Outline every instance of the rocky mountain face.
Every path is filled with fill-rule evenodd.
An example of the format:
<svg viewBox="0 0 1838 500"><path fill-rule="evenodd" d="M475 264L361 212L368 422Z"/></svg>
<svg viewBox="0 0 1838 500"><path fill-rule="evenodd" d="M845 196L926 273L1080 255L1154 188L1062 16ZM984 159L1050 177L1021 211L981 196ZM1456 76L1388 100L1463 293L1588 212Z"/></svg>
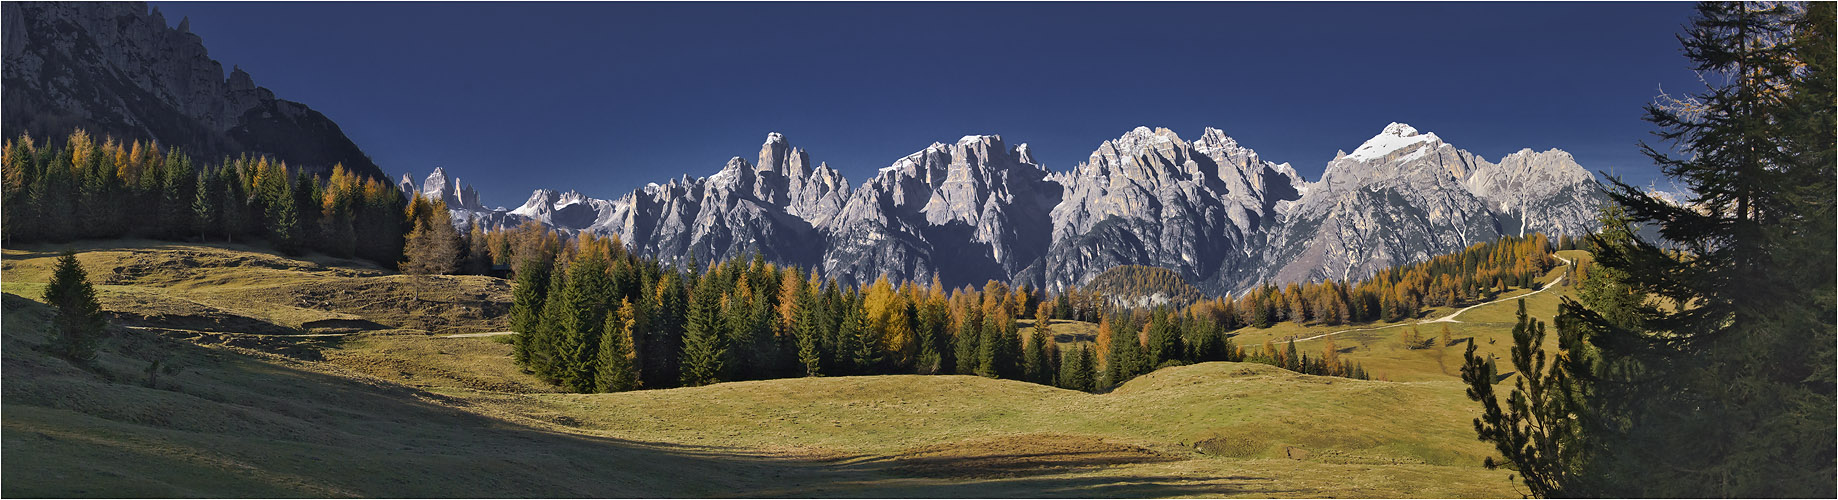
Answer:
<svg viewBox="0 0 1838 500"><path fill-rule="evenodd" d="M1342 153L1329 163L1320 180L1309 185L1304 195L1289 207L1260 254L1260 266L1215 282L1214 288L1241 290L1262 282L1282 283L1363 278L1387 266L1418 261L1504 236L1536 233L1581 235L1595 228L1595 209L1606 199L1594 189L1593 176L1560 149L1537 153L1525 150L1509 155L1499 165L1445 143L1433 133L1421 133L1408 125L1393 123L1350 154Z"/></svg>
<svg viewBox="0 0 1838 500"><path fill-rule="evenodd" d="M1217 129L1207 128L1196 141L1188 143L1169 130L1140 127L1117 139L1103 143L1086 162L1055 179L1067 188L1066 198L1051 210L1053 229L1050 251L1029 280L1053 289L1081 284L1112 268L1123 265L1143 265L1169 268L1191 278L1208 278L1250 266L1263 231L1274 222L1278 204L1295 200L1308 187L1291 166L1266 161Z"/></svg>
<svg viewBox="0 0 1838 500"><path fill-rule="evenodd" d="M1589 173L1563 151L1519 151L1494 164L1404 124L1391 124L1373 139L1330 162L1320 180L1308 183L1288 164L1269 161L1217 129L1207 128L1191 142L1166 129L1138 128L1100 145L1085 162L1065 172L1050 172L1035 162L1027 144L1010 146L998 135L972 135L950 144L936 143L894 162L852 189L846 178L775 133L768 136L753 164L738 156L707 178L683 176L608 200L538 189L523 206L508 210L477 207L476 193L437 170L420 188L423 195L447 200L460 221L471 216L489 225L535 221L565 231L617 235L635 251L681 262L693 256L703 263L761 253L769 260L806 267L847 283L867 283L880 276L925 282L935 277L950 287L1000 279L1057 290L1084 283L1120 265L1164 267L1209 293L1237 292L1255 284L1362 278L1383 267L1420 260L1508 234L1580 234L1593 229L1595 208L1602 200Z"/></svg>
<svg viewBox="0 0 1838 500"><path fill-rule="evenodd" d="M167 147L176 146L205 162L240 153L267 154L318 173L338 163L361 175L386 179L380 169L326 117L300 103L279 99L238 68L226 77L221 64L209 57L200 37L190 32L187 19L170 28L161 12L138 2L7 2L0 10L4 31L3 48L4 68L0 99L6 111L0 125L5 135L61 138L76 128L125 139L152 139Z"/></svg>

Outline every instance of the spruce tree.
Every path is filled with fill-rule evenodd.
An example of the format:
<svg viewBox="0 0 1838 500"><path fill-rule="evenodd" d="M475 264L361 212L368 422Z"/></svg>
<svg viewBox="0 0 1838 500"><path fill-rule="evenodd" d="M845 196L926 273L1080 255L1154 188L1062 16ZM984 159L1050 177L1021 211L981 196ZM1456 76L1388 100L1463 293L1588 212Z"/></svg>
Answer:
<svg viewBox="0 0 1838 500"><path fill-rule="evenodd" d="M206 169L199 172L197 176L193 199L190 206L192 213L192 225L191 229L199 235L201 240L208 239L211 231L218 230L222 225L220 219L222 198L220 178L216 169Z"/></svg>
<svg viewBox="0 0 1838 500"><path fill-rule="evenodd" d="M1071 388L1078 390L1089 392L1096 390L1097 375L1096 370L1096 356L1091 345L1081 345L1080 347Z"/></svg>
<svg viewBox="0 0 1838 500"><path fill-rule="evenodd" d="M51 326L50 352L76 362L85 363L95 358L107 324L95 295L93 287L87 279L86 274L73 252L65 251L58 260L51 280L44 289L44 300L56 311Z"/></svg>
<svg viewBox="0 0 1838 500"><path fill-rule="evenodd" d="M1647 115L1669 146L1642 149L1669 176L1695 194L1680 208L1615 179L1607 193L1627 218L1586 239L1597 255L1592 274L1615 277L1607 293L1562 303L1555 323L1564 356L1553 371L1568 372L1571 383L1557 392L1581 401L1574 417L1582 429L1575 441L1529 442L1527 447L1559 451L1518 467L1559 468L1569 474L1523 476L1532 489L1566 495L1620 496L1834 497L1834 396L1835 272L1833 203L1834 179L1833 8L1829 3L1705 3L1681 40L1695 70L1718 76L1708 93L1650 104ZM1611 297L1625 293L1641 298L1634 308ZM1637 228L1656 228L1661 241L1648 241Z"/></svg>
<svg viewBox="0 0 1838 500"><path fill-rule="evenodd" d="M822 376L822 353L819 347L820 330L816 298L807 285L801 289L796 298L793 327L797 352L797 360L805 376Z"/></svg>
<svg viewBox="0 0 1838 500"><path fill-rule="evenodd" d="M1152 316L1149 328L1147 359L1147 365L1151 368L1162 366L1166 362L1181 359L1181 340L1179 332L1169 319L1167 311L1158 309Z"/></svg>
<svg viewBox="0 0 1838 500"><path fill-rule="evenodd" d="M986 318L982 326L978 343L977 363L975 373L986 378L999 378L1003 373L1002 365L1006 364L1003 354L1005 344L1001 330L996 321Z"/></svg>
<svg viewBox="0 0 1838 500"><path fill-rule="evenodd" d="M556 349L561 359L560 379L564 386L576 392L592 392L595 386L596 366L599 350L598 343L604 329L604 319L608 311L612 294L608 265L604 257L596 254L579 257L569 265L567 282L560 299L562 306L553 331L557 343Z"/></svg>
<svg viewBox="0 0 1838 500"><path fill-rule="evenodd" d="M1051 375L1053 371L1048 349L1048 344L1051 340L1042 329L1035 328L1030 337L1025 348L1024 361L1025 378L1031 382L1049 385L1054 381Z"/></svg>
<svg viewBox="0 0 1838 500"><path fill-rule="evenodd" d="M726 347L722 341L721 323L718 317L718 299L712 277L705 275L691 295L685 325L681 362L681 383L685 386L700 386L720 382L720 374L723 368L723 360Z"/></svg>
<svg viewBox="0 0 1838 500"><path fill-rule="evenodd" d="M560 340L562 324L568 312L567 302L563 299L567 285L568 276L560 270L556 270L551 276L548 289L544 294L539 322L533 334L526 334L522 336L529 360L528 369L539 378L551 383L560 383L563 379L566 368L566 359L560 349L562 344Z"/></svg>
<svg viewBox="0 0 1838 500"><path fill-rule="evenodd" d="M51 163L41 170L42 175L34 180L31 189L30 213L38 214L40 218L37 228L44 239L53 242L65 242L76 236L74 229L78 222L75 218L75 201L78 196L72 171L71 147L60 148Z"/></svg>
<svg viewBox="0 0 1838 500"><path fill-rule="evenodd" d="M632 340L637 324L634 307L629 299L623 299L612 315L608 315L599 348L595 379L597 392L618 392L636 389L638 385L636 362L632 348Z"/></svg>
<svg viewBox="0 0 1838 500"><path fill-rule="evenodd" d="M518 334L513 338L513 358L518 365L527 367L531 360L532 339L537 335L542 323L542 313L544 309L544 301L550 288L550 275L552 262L546 259L529 258L525 260L513 286L513 301L510 313L510 329Z"/></svg>
<svg viewBox="0 0 1838 500"><path fill-rule="evenodd" d="M846 352L849 360L848 373L860 375L873 373L875 366L879 363L878 350L865 322L865 312L859 307L849 307L840 326L839 337L844 343L839 350Z"/></svg>
<svg viewBox="0 0 1838 500"><path fill-rule="evenodd" d="M198 176L193 170L190 158L183 155L176 146L169 151L159 173L160 189L160 197L158 205L158 232L162 237L169 238L181 237L194 229L193 218L194 213L192 205L196 197L194 191L199 183Z"/></svg>
<svg viewBox="0 0 1838 500"><path fill-rule="evenodd" d="M287 255L297 255L301 250L301 226L299 218L300 212L296 209L295 199L289 192L274 196L268 207L266 214L268 237L275 249Z"/></svg>
<svg viewBox="0 0 1838 500"><path fill-rule="evenodd" d="M291 192L287 194L292 198L292 209L295 213L295 228L292 236L297 239L295 244L297 248L320 245L324 240L324 236L321 232L322 220L321 200L323 192L318 179L306 170L301 168L291 185Z"/></svg>
<svg viewBox="0 0 1838 500"><path fill-rule="evenodd" d="M955 364L953 373L964 375L976 374L980 365L981 322L980 310L974 307L965 309L954 337L954 354Z"/></svg>

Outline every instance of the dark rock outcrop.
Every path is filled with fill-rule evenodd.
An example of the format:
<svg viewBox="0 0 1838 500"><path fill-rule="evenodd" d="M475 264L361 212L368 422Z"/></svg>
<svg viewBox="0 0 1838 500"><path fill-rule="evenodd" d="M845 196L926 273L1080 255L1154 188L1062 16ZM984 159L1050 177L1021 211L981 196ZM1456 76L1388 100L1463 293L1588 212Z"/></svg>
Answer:
<svg viewBox="0 0 1838 500"><path fill-rule="evenodd" d="M138 2L7 2L0 10L4 23L4 72L0 100L5 110L0 130L8 138L23 134L60 139L75 128L123 139L154 140L167 147L177 147L208 164L242 153L270 155L298 167L323 174L337 163L360 175L386 181L387 177L330 119L302 104L276 98L270 90L257 86L247 73L234 67L226 78L221 64L209 57L200 37L190 32L187 20L169 28L163 14Z"/></svg>

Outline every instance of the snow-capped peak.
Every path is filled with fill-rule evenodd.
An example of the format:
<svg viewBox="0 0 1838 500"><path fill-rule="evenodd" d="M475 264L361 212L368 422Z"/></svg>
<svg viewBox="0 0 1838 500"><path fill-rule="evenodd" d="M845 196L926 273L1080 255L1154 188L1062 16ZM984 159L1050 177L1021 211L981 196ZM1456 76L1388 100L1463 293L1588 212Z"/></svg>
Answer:
<svg viewBox="0 0 1838 500"><path fill-rule="evenodd" d="M1382 159L1393 152L1418 144L1427 143L1439 143L1440 139L1433 133L1420 134L1418 130L1406 124L1394 122L1385 127L1382 132L1364 143L1345 157L1358 161L1366 161Z"/></svg>
<svg viewBox="0 0 1838 500"><path fill-rule="evenodd" d="M980 142L990 136L984 135L965 135L956 144L966 144Z"/></svg>

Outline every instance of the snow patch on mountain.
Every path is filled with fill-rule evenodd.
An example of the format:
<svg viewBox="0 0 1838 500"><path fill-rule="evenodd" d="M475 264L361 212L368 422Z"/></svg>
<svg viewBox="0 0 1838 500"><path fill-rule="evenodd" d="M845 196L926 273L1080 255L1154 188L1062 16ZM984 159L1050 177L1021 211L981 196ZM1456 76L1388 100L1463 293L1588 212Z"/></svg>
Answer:
<svg viewBox="0 0 1838 500"><path fill-rule="evenodd" d="M1418 130L1407 124L1392 122L1382 132L1364 143L1345 157L1360 161L1380 160L1394 152L1414 145L1428 143L1432 144L1442 142L1434 133L1420 134Z"/></svg>

